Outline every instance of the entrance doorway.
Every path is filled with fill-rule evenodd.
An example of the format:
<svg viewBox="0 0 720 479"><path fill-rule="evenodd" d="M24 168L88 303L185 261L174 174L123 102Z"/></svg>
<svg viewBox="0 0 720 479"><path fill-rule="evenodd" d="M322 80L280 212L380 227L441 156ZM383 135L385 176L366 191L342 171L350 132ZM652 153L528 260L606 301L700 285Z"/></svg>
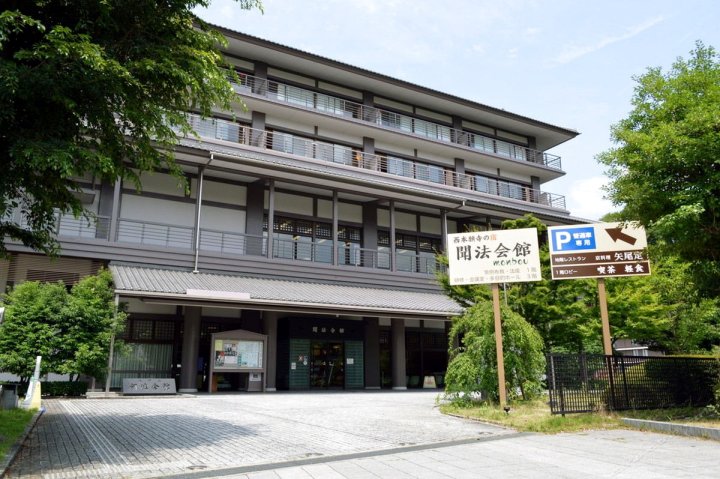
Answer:
<svg viewBox="0 0 720 479"><path fill-rule="evenodd" d="M343 389L345 384L345 354L343 342L323 341L312 341L311 346L310 371L310 387L318 389Z"/></svg>

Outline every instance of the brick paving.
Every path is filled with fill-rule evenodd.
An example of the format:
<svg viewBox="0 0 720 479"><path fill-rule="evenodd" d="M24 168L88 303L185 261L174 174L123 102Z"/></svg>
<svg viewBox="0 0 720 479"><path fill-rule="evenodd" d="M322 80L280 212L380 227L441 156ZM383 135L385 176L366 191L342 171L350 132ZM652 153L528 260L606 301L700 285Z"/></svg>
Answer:
<svg viewBox="0 0 720 479"><path fill-rule="evenodd" d="M201 470L229 468L334 456L448 441L471 439L511 433L506 430L441 415L435 406L436 393L427 392L371 393L290 393L215 395L175 398L142 398L55 400L45 401L46 411L10 469L8 477L147 477Z"/></svg>
<svg viewBox="0 0 720 479"><path fill-rule="evenodd" d="M541 477L564 478L716 478L720 469L720 442L626 430L602 431L555 435L519 434L509 430L441 415L435 406L436 392L375 392L371 393L286 393L219 395L173 398L46 400L46 411L9 471L8 477L56 479L75 478L129 478L172 477L176 479L199 479L217 477L244 479L488 478L522 478Z"/></svg>

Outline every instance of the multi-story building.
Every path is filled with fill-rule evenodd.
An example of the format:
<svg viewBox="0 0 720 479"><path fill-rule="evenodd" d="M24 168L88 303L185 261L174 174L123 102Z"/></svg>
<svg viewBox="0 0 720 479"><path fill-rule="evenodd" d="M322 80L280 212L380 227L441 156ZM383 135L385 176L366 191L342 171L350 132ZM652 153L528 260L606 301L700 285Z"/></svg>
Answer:
<svg viewBox="0 0 720 479"><path fill-rule="evenodd" d="M227 373L209 382L208 367L214 361L212 333L239 329L264 340L261 382L268 389L416 387L429 375L440 384L447 364L447 321L461 309L441 293L435 279L436 253L444 251L446 234L473 228L480 230L499 228L503 220L532 213L551 226L573 222L562 196L544 191L540 186L564 174L560 158L545 151L576 136L576 132L237 32L222 30L230 41L225 55L240 76L235 88L239 97L233 116L224 112L205 119L189 114L198 135L181 138L175 155L191 186L187 193L167 171L142 175L142 193L127 183L105 184L86 178L84 201L98 219L92 224L66 216L58 217L57 232L63 256L55 262L10 243L11 259L0 263L0 287L30 279L74 281L106 264L113 271L119 297L131 314L123 338L133 352L113 359L113 387L124 377L178 377L181 391L212 387L242 389L251 386L246 374Z"/></svg>

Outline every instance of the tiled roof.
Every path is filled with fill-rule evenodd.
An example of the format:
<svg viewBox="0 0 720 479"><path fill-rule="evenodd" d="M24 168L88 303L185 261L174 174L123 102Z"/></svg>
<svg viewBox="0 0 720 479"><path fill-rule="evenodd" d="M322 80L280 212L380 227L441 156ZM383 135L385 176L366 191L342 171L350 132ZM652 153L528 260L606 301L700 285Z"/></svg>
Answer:
<svg viewBox="0 0 720 479"><path fill-rule="evenodd" d="M334 310L353 311L360 313L406 314L436 316L448 316L461 314L462 308L446 296L436 293L362 287L349 285L261 278L221 273L194 273L188 270L122 263L111 263L110 267L118 295L164 297L182 300L212 300L260 305L306 308L311 307Z"/></svg>

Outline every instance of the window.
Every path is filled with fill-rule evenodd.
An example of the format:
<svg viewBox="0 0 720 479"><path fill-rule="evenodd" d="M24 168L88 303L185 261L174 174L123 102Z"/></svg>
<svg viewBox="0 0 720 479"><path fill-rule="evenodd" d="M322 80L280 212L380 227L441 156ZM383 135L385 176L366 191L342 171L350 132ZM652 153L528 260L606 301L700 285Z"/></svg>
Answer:
<svg viewBox="0 0 720 479"><path fill-rule="evenodd" d="M435 253L441 249L441 239L439 238L413 234L401 233L396 233L395 238L396 260L396 266L399 271L418 272L429 273L434 271L436 266L435 257ZM390 268L390 236L388 231L378 231L378 242L379 260L385 258L384 262L379 261L379 267Z"/></svg>
<svg viewBox="0 0 720 479"><path fill-rule="evenodd" d="M275 237L273 244L273 257L327 263L332 263L332 252L333 248L332 233L332 225L328 223L284 217L275 217L274 229ZM338 256L340 264L356 264L355 260L360 257L361 239L361 228L343 225L339 225L338 230ZM263 231L267 234L267 216L264 217Z"/></svg>

